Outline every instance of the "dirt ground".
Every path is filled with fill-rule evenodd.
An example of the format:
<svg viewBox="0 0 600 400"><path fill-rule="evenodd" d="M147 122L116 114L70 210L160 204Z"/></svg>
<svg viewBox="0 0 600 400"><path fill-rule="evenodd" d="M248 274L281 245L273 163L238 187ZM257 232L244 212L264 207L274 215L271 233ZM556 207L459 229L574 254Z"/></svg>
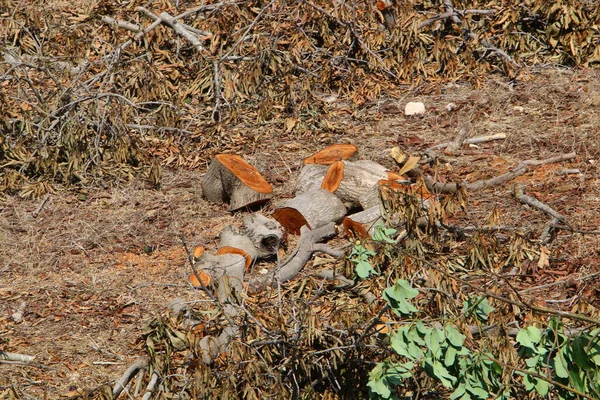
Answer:
<svg viewBox="0 0 600 400"><path fill-rule="evenodd" d="M35 218L34 213L41 202L9 197L0 207L0 350L36 356L33 365L0 363L0 390L11 386L24 398L71 396L116 380L142 352L136 343L148 321L167 312L169 302L177 298L192 302L202 297L187 281L189 273L182 238L192 247L201 244L210 249L223 225L242 223L239 215L229 213L225 206L210 204L202 198L200 184L205 168L194 170L165 170L160 190L150 190L141 182L125 187L54 192ZM448 181L485 179L504 173L524 159L542 159L576 151L576 160L530 168L529 172L515 180L531 195L563 214L574 229L593 231L600 227L600 73L588 70L537 69L530 80L510 87L499 78L490 80L481 89L458 83L407 91L403 98L383 100L358 109L327 96L328 119L336 134L316 132L309 134L281 134L281 129L269 127L252 141L253 133L239 127L236 132L250 143L239 154L258 168L275 187L276 199L292 196L294 181L303 159L328 144L348 141L359 146L361 158L372 159L393 168L388 149L396 144L409 153L418 154L433 144L452 140L462 122L472 121L472 136L506 133L507 139L465 148L461 156L442 156L439 177ZM598 316L600 288L597 280L574 280L599 271L600 236L576 234L562 231L550 247L550 265L530 277L532 286L570 279L570 285L557 285L534 295L546 300L548 306L571 310L587 298L583 312ZM503 225L519 227L538 236L550 219L541 212L518 203L510 196L510 183L475 193L470 198L470 213L461 217L461 223L482 223L496 206ZM407 101L423 101L428 109L424 116L404 117L403 110ZM21 320L12 316L23 303L25 311ZM577 173L564 174L566 169L578 169ZM450 112L445 108L452 102L456 108ZM302 274L312 273L308 266Z"/></svg>

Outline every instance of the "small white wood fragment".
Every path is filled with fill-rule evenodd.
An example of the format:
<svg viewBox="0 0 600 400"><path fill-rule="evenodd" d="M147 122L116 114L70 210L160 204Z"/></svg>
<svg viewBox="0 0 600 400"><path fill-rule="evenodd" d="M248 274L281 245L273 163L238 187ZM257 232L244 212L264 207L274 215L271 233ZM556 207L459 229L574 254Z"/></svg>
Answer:
<svg viewBox="0 0 600 400"><path fill-rule="evenodd" d="M417 115L424 114L425 112L425 107L424 103L420 102L410 102L405 105L405 115L409 116L410 115Z"/></svg>

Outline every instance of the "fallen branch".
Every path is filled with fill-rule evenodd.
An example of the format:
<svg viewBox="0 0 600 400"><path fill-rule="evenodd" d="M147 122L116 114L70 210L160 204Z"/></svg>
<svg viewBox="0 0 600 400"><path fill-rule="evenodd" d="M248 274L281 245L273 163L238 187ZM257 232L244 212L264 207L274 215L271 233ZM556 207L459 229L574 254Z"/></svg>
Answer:
<svg viewBox="0 0 600 400"><path fill-rule="evenodd" d="M178 22L175 17L166 12L162 12L158 17L153 13L144 7L140 6L136 9L143 13L148 17L156 22L160 23L164 23L171 28L178 34L184 38L193 45L196 50L202 55L206 54L206 49L202 44L195 33L194 33L183 24Z"/></svg>
<svg viewBox="0 0 600 400"><path fill-rule="evenodd" d="M462 146L470 132L472 126L470 122L467 122L461 126L457 135L454 141L449 144L446 149L446 153L453 154L459 150Z"/></svg>
<svg viewBox="0 0 600 400"><path fill-rule="evenodd" d="M15 353L10 353L2 351L0 351L0 363L4 361L10 362L29 363L33 361L35 357L33 356Z"/></svg>
<svg viewBox="0 0 600 400"><path fill-rule="evenodd" d="M141 400L149 400L152 395L153 392L155 387L158 382L158 375L155 371L152 375L151 379L146 388L146 389L145 393Z"/></svg>
<svg viewBox="0 0 600 400"><path fill-rule="evenodd" d="M537 166L552 163L556 163L571 160L576 158L576 154L577 153L574 152L570 153L553 157L543 160L526 160L521 162L522 165L533 166Z"/></svg>
<svg viewBox="0 0 600 400"><path fill-rule="evenodd" d="M471 183L462 184L456 183L447 183L435 182L430 176L422 175L427 188L430 192L442 194L455 194L459 191L460 187L465 187L467 191L472 191L470 192L481 190L499 185L510 181L523 174L528 170L526 166L520 166L509 172L487 180L483 180ZM417 175L422 173L416 171Z"/></svg>
<svg viewBox="0 0 600 400"><path fill-rule="evenodd" d="M113 398L118 398L118 397L129 383L135 376L139 371L144 370L148 367L149 363L147 357L141 357L128 368L123 375L115 385L113 389Z"/></svg>
<svg viewBox="0 0 600 400"><path fill-rule="evenodd" d="M561 222L565 222L566 217L559 213L548 205L530 196L524 194L523 187L515 186L511 194L519 201L524 204L526 204L539 210L556 219Z"/></svg>
<svg viewBox="0 0 600 400"><path fill-rule="evenodd" d="M570 160L576 157L575 152L553 157L543 160L527 160L520 162L516 168L506 173L490 179L469 183L446 183L436 182L430 177L417 170L413 170L408 173L409 176L422 176L429 191L442 194L453 194L457 193L460 187L464 186L467 191L476 191L499 185L507 182L527 172L529 166L537 166L552 163ZM438 147L435 146L429 149L437 148L443 148L439 144Z"/></svg>
<svg viewBox="0 0 600 400"><path fill-rule="evenodd" d="M37 218L39 214L49 199L51 194L47 193L36 209L34 211L32 214L33 218Z"/></svg>

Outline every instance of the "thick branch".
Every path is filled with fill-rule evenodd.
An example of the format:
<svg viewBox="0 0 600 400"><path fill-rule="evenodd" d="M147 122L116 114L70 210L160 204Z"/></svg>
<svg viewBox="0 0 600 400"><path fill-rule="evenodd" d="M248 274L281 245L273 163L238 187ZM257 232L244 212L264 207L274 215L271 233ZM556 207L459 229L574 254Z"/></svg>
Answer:
<svg viewBox="0 0 600 400"><path fill-rule="evenodd" d="M115 385L113 389L113 398L117 398L133 378L141 370L145 370L148 366L148 360L146 357L142 357L132 364L125 372L119 381Z"/></svg>

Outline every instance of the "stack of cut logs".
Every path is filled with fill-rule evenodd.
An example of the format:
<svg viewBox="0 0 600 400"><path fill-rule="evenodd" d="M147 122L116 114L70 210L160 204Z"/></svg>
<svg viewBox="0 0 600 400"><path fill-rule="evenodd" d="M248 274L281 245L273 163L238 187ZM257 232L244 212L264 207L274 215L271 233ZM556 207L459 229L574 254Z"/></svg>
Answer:
<svg viewBox="0 0 600 400"><path fill-rule="evenodd" d="M201 254L198 258L198 270L205 285L227 275L232 285L232 279L241 290L244 275L255 260L276 256L286 233L301 234L301 228L313 230L342 222L344 230L348 236L358 238L369 237L381 216L379 195L381 185L410 186L410 182L400 174L388 171L384 166L370 160L357 160L357 146L350 144L338 144L329 147L304 160L295 189L295 198L280 201L275 207L271 219L256 213L246 215L243 219L244 228L227 227L220 233L220 247L215 255ZM272 197L272 187L255 168L236 155L219 154L212 161L202 183L203 194L209 201L227 203L231 211L248 209L266 204Z"/></svg>

